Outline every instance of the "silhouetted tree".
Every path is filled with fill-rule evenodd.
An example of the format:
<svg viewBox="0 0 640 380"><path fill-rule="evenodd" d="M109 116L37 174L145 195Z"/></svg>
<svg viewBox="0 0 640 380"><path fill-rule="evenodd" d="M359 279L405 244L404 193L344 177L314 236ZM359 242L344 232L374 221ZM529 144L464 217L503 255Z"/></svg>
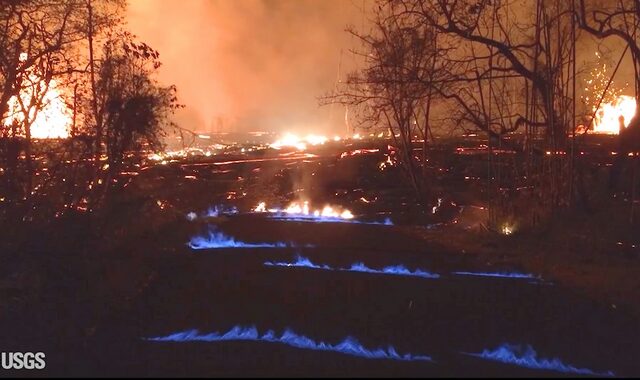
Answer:
<svg viewBox="0 0 640 380"><path fill-rule="evenodd" d="M109 166L107 183L125 166L127 153L161 148L161 138L166 127L171 126L170 116L178 106L175 86L162 87L153 76L160 66L159 53L144 43L135 42L132 35L126 32L122 32L115 35L104 43L96 85L96 91L98 107L105 131L104 136L107 160Z"/></svg>
<svg viewBox="0 0 640 380"><path fill-rule="evenodd" d="M420 180L420 174L418 158L415 154L413 141L417 135L424 138L422 165L426 166L426 142L428 134L431 100L435 94L431 85L443 70L438 64L437 55L442 53L442 49L438 49L436 33L428 25L415 23L415 19L410 15L401 16L398 12L395 2L379 1L374 8L373 30L368 34L352 29L348 31L362 42L362 50L354 53L364 58L364 69L349 74L342 88L324 99L325 102L339 102L343 104L360 107L363 121L371 125L383 125L391 135L399 149L401 161L411 184L419 198L425 198L425 182Z"/></svg>
<svg viewBox="0 0 640 380"><path fill-rule="evenodd" d="M640 93L640 44L638 39L640 31L640 1L636 0L618 0L609 2L592 0L579 0L579 5L577 8L577 17L581 28L599 39L617 38L623 41L630 51L634 68L634 79L636 98L636 114L630 122L629 128L640 128Z"/></svg>
<svg viewBox="0 0 640 380"><path fill-rule="evenodd" d="M175 104L175 87L160 87L151 76L159 66L158 54L143 43L135 43L130 33L121 32L126 1L122 0L24 0L0 2L0 167L0 196L3 210L11 208L13 217L25 218L27 213L36 214L39 207L47 203L55 214L69 210L90 210L98 206L126 154L140 155L141 151L159 145L161 128L168 124L169 111ZM37 115L47 104L47 96L54 79L63 100L72 113L71 139L32 142L30 128ZM18 106L13 105L9 110L10 99L17 99ZM17 96L27 90L31 97ZM111 169L105 170L105 155ZM117 34L121 41L113 40Z"/></svg>
<svg viewBox="0 0 640 380"><path fill-rule="evenodd" d="M12 204L19 200L31 198L34 186L32 182L34 176L31 127L42 107L46 105L45 99L51 80L62 72L68 71L65 56L66 49L79 39L77 5L75 0L28 0L4 2L0 3L0 134L3 148L0 155L8 167L2 181L8 203ZM24 172L18 172L18 155L24 151ZM20 94L25 90L30 92L30 97L23 98ZM14 107L9 108L10 99L14 99Z"/></svg>

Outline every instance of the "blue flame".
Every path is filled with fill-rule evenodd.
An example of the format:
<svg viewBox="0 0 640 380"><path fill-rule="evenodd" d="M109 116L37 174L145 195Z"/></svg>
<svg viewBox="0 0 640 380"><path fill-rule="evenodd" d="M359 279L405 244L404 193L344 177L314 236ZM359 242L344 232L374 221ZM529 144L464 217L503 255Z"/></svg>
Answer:
<svg viewBox="0 0 640 380"><path fill-rule="evenodd" d="M527 279L540 280L540 277L533 274L514 272L474 272L460 271L458 272L453 272L454 275L466 275L470 276L491 277L506 278Z"/></svg>
<svg viewBox="0 0 640 380"><path fill-rule="evenodd" d="M440 278L438 274L431 273L418 269L412 271L401 265L393 266L389 266L382 269L374 269L367 267L364 263L360 262L352 264L350 268L333 268L327 265L321 265L315 264L308 258L298 255L295 262L265 262L264 265L269 266L296 267L303 267L315 269L338 271L345 271L395 275L412 276L427 278Z"/></svg>
<svg viewBox="0 0 640 380"><path fill-rule="evenodd" d="M387 217L384 221L361 221L353 219L347 219L338 217L309 215L305 214L279 213L273 213L267 217L270 219L285 221L302 222L325 223L341 223L354 224L377 225L393 226L394 225L391 219Z"/></svg>
<svg viewBox="0 0 640 380"><path fill-rule="evenodd" d="M384 221L380 222L375 222L371 224L380 224L390 226L394 225L392 221L388 216Z"/></svg>
<svg viewBox="0 0 640 380"><path fill-rule="evenodd" d="M296 261L291 263L285 262L271 262L269 261L264 263L265 266L273 266L294 267L303 267L315 269L334 270L334 269L327 265L319 265L315 264L305 257L298 255L297 254Z"/></svg>
<svg viewBox="0 0 640 380"><path fill-rule="evenodd" d="M238 214L238 210L236 206L227 207L223 205L216 205L208 208L205 214L206 217L218 217L222 215L231 215Z"/></svg>
<svg viewBox="0 0 640 380"><path fill-rule="evenodd" d="M558 358L551 359L539 358L535 350L529 345L522 346L518 345L511 345L506 343L493 350L485 350L480 353L473 353L469 355L489 360L512 364L526 368L546 370L551 370L566 373L570 373L584 375L611 376L615 376L613 372L609 371L605 373L597 373L589 369L583 368L577 368L564 363Z"/></svg>
<svg viewBox="0 0 640 380"><path fill-rule="evenodd" d="M350 268L346 269L341 269L339 270L347 271L360 272L382 274L398 275L409 276L414 276L426 278L439 278L440 275L432 273L427 272L417 268L414 272L401 265L393 266L387 266L380 270L367 267L363 262L353 263Z"/></svg>
<svg viewBox="0 0 640 380"><path fill-rule="evenodd" d="M145 340L160 342L184 342L197 341L206 342L229 341L258 341L283 344L297 348L324 351L330 351L348 355L371 359L388 359L404 361L433 361L430 357L425 355L399 354L394 347L371 349L365 347L352 337L347 337L339 343L335 344L331 344L320 341L319 343L308 337L300 335L287 328L279 337L273 330L269 330L261 336L255 326L249 327L236 326L224 334L216 332L207 334L201 334L195 329L177 333L162 337L146 338Z"/></svg>
<svg viewBox="0 0 640 380"><path fill-rule="evenodd" d="M214 227L211 227L206 236L198 236L192 237L189 243L188 242L189 247L195 250L206 249L231 248L283 248L288 246L284 242L271 243L248 243L237 241L232 237L228 236L221 232L216 231Z"/></svg>

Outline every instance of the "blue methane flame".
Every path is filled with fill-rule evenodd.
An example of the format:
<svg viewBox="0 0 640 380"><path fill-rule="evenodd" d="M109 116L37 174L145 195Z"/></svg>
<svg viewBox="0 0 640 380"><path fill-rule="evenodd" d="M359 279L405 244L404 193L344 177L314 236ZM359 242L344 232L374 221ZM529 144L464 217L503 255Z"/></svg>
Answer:
<svg viewBox="0 0 640 380"><path fill-rule="evenodd" d="M494 350L485 350L481 353L467 354L489 360L512 364L526 368L557 371L559 372L585 375L608 376L615 376L613 372L609 371L605 373L597 373L589 369L583 368L578 368L565 364L558 358L550 359L538 358L536 351L529 345L522 346L518 345L503 344Z"/></svg>
<svg viewBox="0 0 640 380"><path fill-rule="evenodd" d="M389 218L387 218L383 221L360 221L353 219L348 219L337 217L300 214L282 213L274 213L267 217L276 220L300 222L327 223L342 223L355 224L378 225L393 226L393 221Z"/></svg>
<svg viewBox="0 0 640 380"><path fill-rule="evenodd" d="M209 207L205 215L205 216L210 217L218 217L222 215L231 215L238 214L238 210L235 206L227 207L223 205L216 205L212 207Z"/></svg>
<svg viewBox="0 0 640 380"><path fill-rule="evenodd" d="M206 236L196 236L192 238L188 244L190 248L195 250L206 249L233 248L283 248L288 246L284 242L271 243L248 243L237 241L232 237L228 236L221 232L216 231L216 230L213 226L208 232Z"/></svg>
<svg viewBox="0 0 640 380"><path fill-rule="evenodd" d="M360 262L352 264L350 268L333 268L327 265L321 265L315 264L305 257L298 255L295 262L265 262L264 265L269 266L296 267L303 267L315 269L319 269L337 271L344 271L359 272L379 274L399 275L406 276L413 276L427 278L440 278L438 274L431 273L418 269L412 271L401 265L393 266L389 266L382 269L374 269L367 267L364 263Z"/></svg>
<svg viewBox="0 0 640 380"><path fill-rule="evenodd" d="M339 270L347 271L360 272L382 274L398 275L407 276L414 276L426 278L439 278L440 275L432 273L427 272L417 268L414 272L401 265L393 266L389 266L385 267L380 270L367 267L363 262L353 263L350 268L346 269L341 269Z"/></svg>
<svg viewBox="0 0 640 380"><path fill-rule="evenodd" d="M457 272L453 272L454 275L463 275L472 276L489 277L506 278L527 279L540 280L539 276L532 274L528 274L516 272L470 272L461 271Z"/></svg>
<svg viewBox="0 0 640 380"><path fill-rule="evenodd" d="M201 334L195 329L177 333L162 337L146 338L146 340L158 342L185 342L196 341L207 342L230 341L258 341L283 344L297 348L324 351L330 351L348 355L371 359L388 359L404 361L433 361L429 356L406 354L402 355L398 353L394 347L371 349L362 346L355 338L347 337L341 342L336 344L329 344L322 341L318 342L308 337L296 333L289 329L287 329L279 336L271 329L261 336L255 326L249 327L236 326L224 334L216 332L207 334Z"/></svg>
<svg viewBox="0 0 640 380"><path fill-rule="evenodd" d="M305 257L297 255L296 261L291 263L285 262L271 262L269 261L264 263L265 266L272 266L293 267L303 267L315 269L332 270L336 270L327 265L319 265L315 264Z"/></svg>

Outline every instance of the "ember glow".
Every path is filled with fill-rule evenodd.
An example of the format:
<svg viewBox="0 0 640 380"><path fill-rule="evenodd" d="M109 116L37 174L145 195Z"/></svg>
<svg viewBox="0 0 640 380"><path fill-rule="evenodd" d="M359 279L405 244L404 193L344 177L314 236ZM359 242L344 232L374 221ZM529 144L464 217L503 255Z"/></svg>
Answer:
<svg viewBox="0 0 640 380"><path fill-rule="evenodd" d="M379 152L379 149L358 149L350 151L344 152L340 155L340 158L344 158L346 157L359 155L377 153Z"/></svg>
<svg viewBox="0 0 640 380"><path fill-rule="evenodd" d="M384 154L385 160L379 163L378 166L379 170L383 171L389 168L391 168L397 166L397 159L394 155L388 154Z"/></svg>
<svg viewBox="0 0 640 380"><path fill-rule="evenodd" d="M162 152L155 153L150 153L147 157L149 160L158 162L177 161L181 159L192 157L210 157L216 154L216 151L222 150L226 148L226 146L222 144L214 144L205 149L190 147L178 150L174 150Z"/></svg>
<svg viewBox="0 0 640 380"><path fill-rule="evenodd" d="M9 127L14 123L25 125L25 113L28 117L27 123L30 127L31 138L41 139L54 138L68 138L73 118L72 114L62 97L62 93L54 79L50 80L48 84L33 70L29 70L27 77L23 82L19 97L13 95L8 102L8 112L4 123L5 127ZM27 58L26 54L22 53L19 61L24 62ZM31 103L40 103L43 105L37 110ZM20 135L25 135L23 130Z"/></svg>
<svg viewBox="0 0 640 380"><path fill-rule="evenodd" d="M325 144L330 139L325 136L317 135L310 134L303 138L301 138L291 133L287 133L279 139L273 143L268 146L275 149L290 148L294 148L298 150L306 150L308 145L312 146Z"/></svg>
<svg viewBox="0 0 640 380"><path fill-rule="evenodd" d="M440 278L440 275L432 273L419 269L412 271L402 265L388 266L381 269L373 269L361 262L354 263L348 268L336 268L326 265L319 265L314 263L308 258L298 255L295 262L265 262L264 266L274 266L294 268L297 267L335 271L361 272L363 273L378 274L395 275L419 277L433 279Z"/></svg>
<svg viewBox="0 0 640 380"><path fill-rule="evenodd" d="M296 149L300 151L304 151L310 146L317 146L322 145L330 141L337 142L344 140L361 140L364 138L358 133L343 138L339 136L329 137L323 135L309 134L304 137L299 137L298 135L291 133L287 133L268 146L274 149L280 149L285 148ZM378 134L377 138L384 138L384 134ZM373 133L370 137L377 137Z"/></svg>
<svg viewBox="0 0 640 380"><path fill-rule="evenodd" d="M502 225L501 229L501 233L508 236L513 234L515 230L515 226L514 225L509 223L506 223Z"/></svg>
<svg viewBox="0 0 640 380"><path fill-rule="evenodd" d="M489 360L512 364L526 368L555 371L565 373L584 375L609 376L615 376L613 372L609 371L605 373L598 373L586 368L578 368L564 363L558 358L551 359L539 358L535 350L529 345L524 346L516 345L504 344L493 350L485 350L480 353L470 355Z"/></svg>
<svg viewBox="0 0 640 380"><path fill-rule="evenodd" d="M204 342L247 341L254 341L285 344L292 347L320 351L328 351L370 359L384 359L404 361L433 361L430 357L425 355L401 354L393 347L371 349L365 347L353 337L347 337L339 343L331 344L320 341L318 342L308 337L296 333L288 328L281 335L277 335L272 329L261 335L255 326L249 327L236 326L227 332L222 334L217 332L202 335L198 330L189 330L162 337L146 338L145 340L157 342L191 342L195 341Z"/></svg>
<svg viewBox="0 0 640 380"><path fill-rule="evenodd" d="M610 103L602 104L595 114L595 117L593 121L593 132L601 134L619 134L620 130L620 117L624 117L624 127L626 128L635 114L636 108L636 102L634 97L621 95L611 102Z"/></svg>

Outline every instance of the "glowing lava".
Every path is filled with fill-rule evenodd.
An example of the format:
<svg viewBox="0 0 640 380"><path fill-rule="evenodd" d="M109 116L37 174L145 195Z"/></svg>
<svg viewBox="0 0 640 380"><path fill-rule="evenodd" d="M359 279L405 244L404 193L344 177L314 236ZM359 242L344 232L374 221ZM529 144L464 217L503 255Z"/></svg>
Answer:
<svg viewBox="0 0 640 380"><path fill-rule="evenodd" d="M634 97L621 95L611 102L610 103L602 104L595 114L595 117L593 121L593 132L601 134L619 134L621 128L620 117L624 117L624 127L626 128L635 114L636 108L636 102Z"/></svg>
<svg viewBox="0 0 640 380"><path fill-rule="evenodd" d="M298 150L306 150L308 145L321 145L325 143L330 140L326 136L316 135L310 134L303 138L301 138L291 133L287 133L281 138L277 140L273 143L268 146L275 149L288 148L294 148Z"/></svg>
<svg viewBox="0 0 640 380"><path fill-rule="evenodd" d="M338 142L343 140L343 138L339 136L335 136L331 138L323 135L309 134L304 137L300 137L292 133L287 133L268 146L274 149L291 148L302 151L306 150L310 146L315 146L322 145L330 141ZM355 135L345 137L344 139L358 140L362 140L363 138L359 133L353 134ZM379 138L384 138L384 133L382 133L377 136ZM372 133L371 137L375 137L376 135Z"/></svg>
<svg viewBox="0 0 640 380"><path fill-rule="evenodd" d="M69 138L73 118L72 114L62 97L62 93L58 87L57 83L53 78L48 83L39 76L34 69L29 69L23 82L19 97L13 96L8 103L8 112L4 122L4 127L9 127L15 122L22 127L25 123L25 113L28 118L26 124L30 125L31 137L36 139L57 138ZM26 54L22 53L19 61L24 62L27 58ZM20 131L19 135L25 136L25 131ZM42 107L36 107L32 105L40 103Z"/></svg>

